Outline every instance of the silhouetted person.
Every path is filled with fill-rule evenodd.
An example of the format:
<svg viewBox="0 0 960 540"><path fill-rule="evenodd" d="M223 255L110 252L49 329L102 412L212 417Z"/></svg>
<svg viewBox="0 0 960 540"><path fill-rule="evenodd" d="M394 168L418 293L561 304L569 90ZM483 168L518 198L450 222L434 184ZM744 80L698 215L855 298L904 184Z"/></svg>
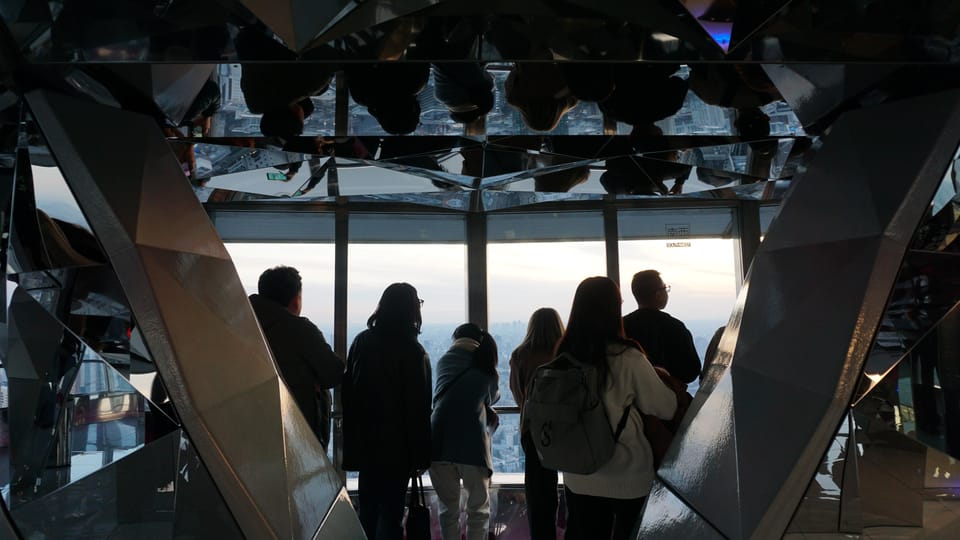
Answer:
<svg viewBox="0 0 960 540"><path fill-rule="evenodd" d="M595 367L599 373L599 388L603 389L601 398L612 432L616 432L622 420L622 426L612 458L595 472L588 474L564 473L567 514L566 540L603 539L624 540L630 537L654 478L654 453L644 434L643 413L665 420L673 419L679 403L674 391L663 383L637 344L625 336L621 316L622 299L617 285L607 277L592 277L581 282L576 291L566 329L557 347L557 354L568 353L579 361Z"/></svg>
<svg viewBox="0 0 960 540"><path fill-rule="evenodd" d="M609 97L599 103L600 108L608 117L633 125L652 123L670 117L680 110L683 105L688 88L686 80L674 75L679 66L672 64L653 64L626 63L613 65L614 90Z"/></svg>
<svg viewBox="0 0 960 540"><path fill-rule="evenodd" d="M494 102L494 82L492 77L481 64L477 63L450 62L433 64L434 82L434 92L436 97L450 112L450 118L456 122L467 124L485 116L492 109Z"/></svg>
<svg viewBox="0 0 960 540"><path fill-rule="evenodd" d="M261 114L260 130L263 135L271 137L291 138L302 134L305 119L313 113L314 107L310 97L324 93L328 89L334 73L334 65L327 63L294 63L296 56L293 52L269 37L258 27L250 26L241 30L234 42L240 60L274 60L270 62L242 64L241 88L247 107L251 113Z"/></svg>
<svg viewBox="0 0 960 540"><path fill-rule="evenodd" d="M615 85L613 66L607 63L573 62L559 64L559 69L572 93L577 98L584 101L599 102L607 99L614 93Z"/></svg>
<svg viewBox="0 0 960 540"><path fill-rule="evenodd" d="M422 322L419 299L415 288L408 283L393 283L385 290L375 311L367 321L367 329L356 336L349 350L347 372L343 385L343 466L345 470L358 471L359 518L367 537L371 539L401 539L403 535L404 498L411 476L430 467L431 441L431 369L428 356L417 340Z"/></svg>
<svg viewBox="0 0 960 540"><path fill-rule="evenodd" d="M518 63L513 66L504 84L504 90L506 101L521 113L524 123L531 129L537 131L551 131L556 128L563 116L577 104L578 100L572 93L556 64L534 62Z"/></svg>
<svg viewBox="0 0 960 540"><path fill-rule="evenodd" d="M458 326L453 335L454 340L450 349L437 361L437 384L433 402L432 427L432 460L430 475L439 502L441 531L444 540L460 540L460 522L461 480L466 494L466 537L471 540L487 540L490 517L489 487L493 469L490 426L496 428L497 418L491 407L499 399L497 363L498 357L496 344L492 336L472 322Z"/></svg>
<svg viewBox="0 0 960 540"><path fill-rule="evenodd" d="M540 308L531 315L523 341L512 353L510 359L510 388L516 403L521 409L521 418L529 389L537 368L553 360L556 346L563 334L563 324L559 314L552 308ZM558 473L541 465L529 427L521 421L521 445L525 455L524 470L524 487L531 540L552 540L556 538L556 522L558 503Z"/></svg>
<svg viewBox="0 0 960 540"><path fill-rule="evenodd" d="M417 95L425 86L428 80L430 68L427 63L377 63L373 64L352 64L344 67L351 96L357 103L366 107L368 111L378 122L383 130L391 134L399 135L412 133L418 127L421 110Z"/></svg>
<svg viewBox="0 0 960 540"><path fill-rule="evenodd" d="M743 65L695 64L691 66L689 79L690 89L706 103L715 106L736 109L736 116L733 126L737 134L747 139L761 139L769 136L770 126L770 118L760 109L765 105L782 99L780 93L760 65ZM769 140L749 141L751 152L748 165L748 173L754 176L765 177L769 176L770 162L778 147L777 140Z"/></svg>
<svg viewBox="0 0 960 540"><path fill-rule="evenodd" d="M692 335L681 321L662 311L668 303L670 287L664 284L659 272L655 270L645 270L634 275L631 284L631 289L638 304L638 309L624 317L624 328L627 336L637 341L642 346L653 365L663 367L674 377L686 383L696 380L701 371L701 363L693 342Z"/></svg>
<svg viewBox="0 0 960 540"><path fill-rule="evenodd" d="M300 316L302 305L302 282L298 271L291 267L279 266L263 271L258 282L258 293L250 296L250 301L271 350L279 372L307 422L325 449L329 441L331 400L328 389L340 383L344 372L344 363L332 350L317 327L308 319Z"/></svg>

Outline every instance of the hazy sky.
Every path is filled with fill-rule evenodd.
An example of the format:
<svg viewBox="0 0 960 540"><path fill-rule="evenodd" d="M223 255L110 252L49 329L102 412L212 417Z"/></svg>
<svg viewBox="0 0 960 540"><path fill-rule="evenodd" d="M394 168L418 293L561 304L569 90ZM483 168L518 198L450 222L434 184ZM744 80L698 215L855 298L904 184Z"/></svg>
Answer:
<svg viewBox="0 0 960 540"><path fill-rule="evenodd" d="M349 247L348 300L348 325L362 325L372 312L384 288L392 282L405 281L415 286L425 303L423 311L424 324L456 324L466 319L466 247L453 244L354 244ZM575 288L583 278L606 274L603 241L583 242L497 243L488 244L488 304L490 324L527 320L533 310L545 306L556 308L566 320ZM629 291L630 276L637 271L650 268L658 269L672 289L667 310L682 320L715 320L725 324L735 299L734 253L731 239L690 240L690 247L668 247L664 240L623 241L620 245L620 262L625 314L637 307ZM247 293L255 292L258 275L268 267L283 264L299 268L304 281L304 314L316 322L326 334L332 335L333 308L334 252L333 244L231 244L227 245ZM57 168L33 166L38 206L54 217L81 224L84 220Z"/></svg>
<svg viewBox="0 0 960 540"><path fill-rule="evenodd" d="M384 288L394 281L406 281L414 285L425 302L423 312L424 324L448 324L462 322L466 316L465 248L460 245L432 244L427 245L360 244L349 247L350 268L348 275L348 324L362 324L373 310ZM576 285L586 277L606 274L603 242L550 242L550 243L488 244L488 306L490 323L526 321L532 311L542 306L555 307L566 320ZM674 248L659 240L622 242L621 247L621 279L624 284L624 314L637 307L628 289L633 272L649 268L659 269L672 289L668 310L680 319L726 321L735 300L733 248L730 240L691 240L691 247ZM304 313L326 330L333 315L333 244L229 244L228 248L247 291L255 290L257 276L264 269L277 263L298 267L304 280Z"/></svg>

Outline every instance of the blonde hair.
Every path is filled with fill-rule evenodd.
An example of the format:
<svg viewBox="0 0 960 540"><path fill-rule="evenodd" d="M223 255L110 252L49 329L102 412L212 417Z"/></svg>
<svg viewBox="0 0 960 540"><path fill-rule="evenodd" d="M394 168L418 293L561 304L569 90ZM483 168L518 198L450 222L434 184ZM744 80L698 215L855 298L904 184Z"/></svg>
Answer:
<svg viewBox="0 0 960 540"><path fill-rule="evenodd" d="M526 335L517 349L528 349L532 351L547 351L552 353L563 334L564 330L561 317L557 311L551 308L539 308L532 314L528 323Z"/></svg>

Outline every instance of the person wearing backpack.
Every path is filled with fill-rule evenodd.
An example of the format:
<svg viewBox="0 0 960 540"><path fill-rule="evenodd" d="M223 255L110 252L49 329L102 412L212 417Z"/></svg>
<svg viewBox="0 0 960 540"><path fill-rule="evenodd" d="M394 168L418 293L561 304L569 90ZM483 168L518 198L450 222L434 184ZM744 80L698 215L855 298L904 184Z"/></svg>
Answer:
<svg viewBox="0 0 960 540"><path fill-rule="evenodd" d="M611 432L617 433L612 456L594 472L587 474L564 472L567 517L566 540L609 539L619 540L628 538L638 518L654 477L653 455L650 445L644 436L641 413L655 416L664 420L672 420L677 406L676 394L663 383L637 343L625 337L621 315L622 298L617 284L607 277L591 277L581 282L576 291L566 329L557 347L557 355L570 355L579 362L596 368L598 388Z"/></svg>
<svg viewBox="0 0 960 540"><path fill-rule="evenodd" d="M521 419L523 415L523 407L537 368L553 360L555 348L563 333L563 323L557 310L544 307L537 310L531 315L524 340L513 352L510 359L510 388L516 402L521 408ZM557 531L556 518L558 505L557 472L541 465L529 427L521 420L521 444L525 456L524 469L524 487L531 540L555 540Z"/></svg>
<svg viewBox="0 0 960 540"><path fill-rule="evenodd" d="M440 519L443 540L457 540L461 539L460 528L461 479L467 496L466 540L487 540L490 515L489 487L493 469L489 428L496 429L497 417L491 407L499 398L497 364L498 356L496 344L492 336L473 323L466 323L456 328L453 334L454 341L450 349L438 360L436 393L434 397L431 421L432 431L432 460L430 475L439 503Z"/></svg>

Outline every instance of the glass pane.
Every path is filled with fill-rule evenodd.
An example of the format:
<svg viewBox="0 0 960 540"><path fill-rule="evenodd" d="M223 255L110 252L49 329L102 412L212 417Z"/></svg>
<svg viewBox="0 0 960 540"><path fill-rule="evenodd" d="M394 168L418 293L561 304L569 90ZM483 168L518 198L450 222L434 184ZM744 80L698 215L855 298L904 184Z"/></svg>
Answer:
<svg viewBox="0 0 960 540"><path fill-rule="evenodd" d="M285 243L227 243L225 245L233 260L245 291L249 294L256 293L259 276L266 269L280 265L291 266L299 270L303 284L303 305L301 315L309 319L320 328L328 342L332 344L334 319L334 276L335 248L334 244L311 243L307 244Z"/></svg>
<svg viewBox="0 0 960 540"><path fill-rule="evenodd" d="M598 212L566 212L562 213L500 214L490 215L487 222L488 242L527 242L536 240L565 241L603 240L603 229L602 214ZM488 267L492 268L493 264L488 260Z"/></svg>
<svg viewBox="0 0 960 540"><path fill-rule="evenodd" d="M690 212L690 220L681 212L675 212L676 222L661 225L660 239L624 240L620 241L620 279L624 305L624 315L634 311L636 304L630 289L631 279L636 272L649 269L658 269L665 284L670 285L669 302L664 311L681 320L691 332L699 356L702 362L711 339L718 328L726 325L736 298L736 285L734 259L734 241L729 238L704 238L716 232L697 228L698 216L702 211ZM621 236L630 237L629 230L639 229L646 215L641 212L630 212L627 219L621 219ZM722 222L730 219L730 211L722 210L711 218ZM687 389L694 394L700 383L695 380ZM651 220L660 221L662 217L651 213Z"/></svg>
<svg viewBox="0 0 960 540"><path fill-rule="evenodd" d="M177 470L177 447L182 433L177 430L84 478L43 497L14 509L12 515L24 538L67 538L80 540L102 538L172 538L175 498L174 481Z"/></svg>
<svg viewBox="0 0 960 540"><path fill-rule="evenodd" d="M492 438L492 449L493 465L495 473L523 473L525 458L524 453L521 447L519 425L520 417L519 413L499 413L500 423ZM501 403L505 401L510 391L501 397ZM501 377L508 376L509 368L505 373L501 372Z"/></svg>
<svg viewBox="0 0 960 540"><path fill-rule="evenodd" d="M466 319L466 253L464 244L369 244L351 243L349 252L347 333L349 344L366 325L367 318L372 314L383 291L392 282L407 282L414 286L424 303L422 309L423 326L419 340L429 354L433 367L450 345L453 330Z"/></svg>
<svg viewBox="0 0 960 540"><path fill-rule="evenodd" d="M434 215L414 214L399 215L381 214L350 214L349 236L351 243L363 242L382 243L407 242L430 243L465 243L465 218L459 214Z"/></svg>
<svg viewBox="0 0 960 540"><path fill-rule="evenodd" d="M331 213L301 212L254 212L232 211L212 211L210 215L218 233L225 242L236 242L234 243L264 241L287 242L333 242L335 231L335 215Z"/></svg>
<svg viewBox="0 0 960 540"><path fill-rule="evenodd" d="M464 124L456 122L450 118L449 112L445 105L436 98L435 91L435 75L431 69L427 83L424 87L416 96L420 109L419 122L412 134L419 135L459 135L464 133ZM349 133L357 135L388 135L374 116L370 114L368 108L356 102L350 94L349 105Z"/></svg>
<svg viewBox="0 0 960 540"><path fill-rule="evenodd" d="M509 388L509 358L512 352L522 341L530 315L538 308L549 307L556 309L563 319L567 319L576 287L585 277L606 275L605 247L603 241L569 241L497 243L492 236L487 250L488 270L488 303L490 332L497 340L500 358L498 369L500 373L501 406L516 405ZM585 227L583 234L600 236L602 229L602 222L597 213L591 227ZM526 231L518 231L518 236L523 236Z"/></svg>
<svg viewBox="0 0 960 540"><path fill-rule="evenodd" d="M273 70L278 77L264 85L242 85L243 70L252 68L239 64L220 64L217 69L221 98L221 108L212 116L209 130L206 135L213 137L246 137L260 135L260 121L263 114L251 112L251 108L261 111L259 104L269 97L280 97L284 94L275 89L291 83L288 78L296 75L296 70L310 70L314 64L292 65L261 65L251 69L260 71L258 77L265 77L269 80L269 72ZM335 75L326 87L310 89L321 93L310 97L313 107L313 114L305 114L303 126L303 135L334 135L334 126L336 91ZM247 105L251 99L259 105ZM275 90L270 90L271 84ZM249 95L252 90L254 96Z"/></svg>

